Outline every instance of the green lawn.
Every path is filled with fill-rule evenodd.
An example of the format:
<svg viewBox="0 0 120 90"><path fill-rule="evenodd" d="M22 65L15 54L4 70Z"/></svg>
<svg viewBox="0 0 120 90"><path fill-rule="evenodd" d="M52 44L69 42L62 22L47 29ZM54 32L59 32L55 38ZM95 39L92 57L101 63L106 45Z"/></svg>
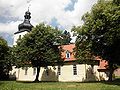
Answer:
<svg viewBox="0 0 120 90"><path fill-rule="evenodd" d="M31 82L27 83L23 82L9 81L0 81L0 90L120 90L120 83L119 81L109 82L93 82L89 83L91 82L87 83L73 83L75 82L71 83L73 82L69 83L55 82L47 82L33 83L29 83Z"/></svg>

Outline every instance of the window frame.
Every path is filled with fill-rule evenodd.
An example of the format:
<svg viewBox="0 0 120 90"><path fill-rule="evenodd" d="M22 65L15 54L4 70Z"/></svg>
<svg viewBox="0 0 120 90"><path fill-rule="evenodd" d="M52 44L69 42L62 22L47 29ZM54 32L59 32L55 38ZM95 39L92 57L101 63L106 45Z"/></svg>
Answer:
<svg viewBox="0 0 120 90"><path fill-rule="evenodd" d="M75 63L73 66L73 75L77 75L77 65Z"/></svg>
<svg viewBox="0 0 120 90"><path fill-rule="evenodd" d="M28 73L28 67L25 67L25 71L24 75L27 75Z"/></svg>
<svg viewBox="0 0 120 90"><path fill-rule="evenodd" d="M67 49L66 54L66 58L69 59L70 59L70 53Z"/></svg>
<svg viewBox="0 0 120 90"><path fill-rule="evenodd" d="M61 66L58 66L58 75L61 75Z"/></svg>

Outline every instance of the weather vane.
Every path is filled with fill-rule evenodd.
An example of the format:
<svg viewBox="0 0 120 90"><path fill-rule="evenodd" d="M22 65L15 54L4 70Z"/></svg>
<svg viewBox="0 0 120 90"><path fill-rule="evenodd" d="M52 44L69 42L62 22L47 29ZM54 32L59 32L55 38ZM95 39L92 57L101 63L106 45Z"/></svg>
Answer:
<svg viewBox="0 0 120 90"><path fill-rule="evenodd" d="M27 0L28 8L28 12L29 10L29 9L31 5L30 2L33 0Z"/></svg>

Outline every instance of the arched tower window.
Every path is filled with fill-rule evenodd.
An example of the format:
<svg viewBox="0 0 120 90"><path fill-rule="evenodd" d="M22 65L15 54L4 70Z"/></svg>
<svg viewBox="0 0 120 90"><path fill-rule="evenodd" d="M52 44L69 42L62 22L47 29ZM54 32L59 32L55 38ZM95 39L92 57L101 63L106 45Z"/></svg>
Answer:
<svg viewBox="0 0 120 90"><path fill-rule="evenodd" d="M19 39L21 39L21 35L19 35Z"/></svg>

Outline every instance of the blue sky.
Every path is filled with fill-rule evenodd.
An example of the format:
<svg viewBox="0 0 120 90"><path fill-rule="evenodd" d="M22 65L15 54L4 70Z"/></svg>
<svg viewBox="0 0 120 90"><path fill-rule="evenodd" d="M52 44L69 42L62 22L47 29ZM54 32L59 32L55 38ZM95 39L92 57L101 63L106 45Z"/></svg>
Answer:
<svg viewBox="0 0 120 90"><path fill-rule="evenodd" d="M75 2L76 4L78 2L78 0L71 0L71 2L65 7L65 11L74 11Z"/></svg>
<svg viewBox="0 0 120 90"><path fill-rule="evenodd" d="M23 22L24 18L24 14L26 10L27 11L29 5L32 19L31 17L31 22L35 27L35 25L43 22L47 24L54 26L52 27L56 27L56 26L61 29L64 30L70 31L72 27L72 26L76 25L74 26L82 25L82 23L81 19L82 15L90 10L93 4L94 4L98 1L96 0L0 0L0 36L1 36L7 40L9 45L12 46L13 40L14 36L13 38L14 32L16 32L18 29L18 25ZM75 41L73 37L73 42Z"/></svg>

